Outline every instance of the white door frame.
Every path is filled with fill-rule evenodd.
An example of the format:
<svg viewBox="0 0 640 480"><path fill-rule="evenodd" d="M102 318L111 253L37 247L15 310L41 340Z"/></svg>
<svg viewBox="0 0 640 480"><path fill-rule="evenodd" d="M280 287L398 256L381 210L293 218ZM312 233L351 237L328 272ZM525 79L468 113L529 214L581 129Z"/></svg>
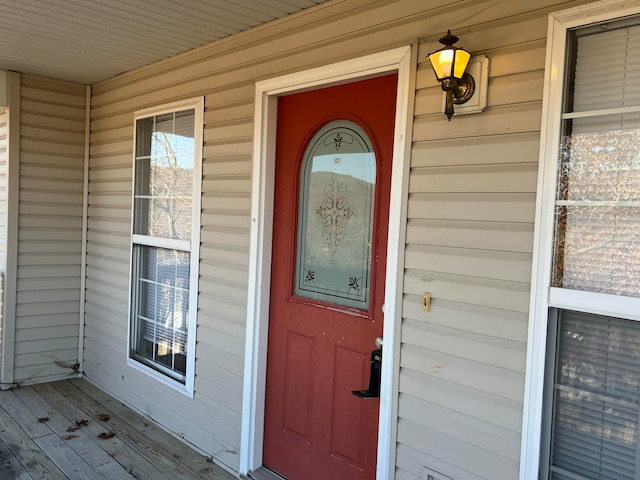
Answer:
<svg viewBox="0 0 640 480"><path fill-rule="evenodd" d="M377 467L377 480L392 478L395 467L395 436L397 409L397 378L399 351L399 330L401 314L401 298L402 266L406 202L403 193L406 189L411 136L413 93L411 87L415 81L415 48L406 46L355 59L262 81L256 83L250 247L244 378L240 460L239 472L244 475L262 466L267 346L268 335L272 237L277 101L279 95L342 84L395 71L398 75L389 219L385 291L384 351L382 369Z"/></svg>

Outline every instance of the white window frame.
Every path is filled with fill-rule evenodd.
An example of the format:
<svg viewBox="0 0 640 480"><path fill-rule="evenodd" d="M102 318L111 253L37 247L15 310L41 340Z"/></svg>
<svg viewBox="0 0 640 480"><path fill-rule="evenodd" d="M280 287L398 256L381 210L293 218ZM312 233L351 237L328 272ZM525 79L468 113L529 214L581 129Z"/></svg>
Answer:
<svg viewBox="0 0 640 480"><path fill-rule="evenodd" d="M640 14L640 0L604 0L593 3L549 14L540 147L534 239L534 248L530 302L521 450L519 479L524 480L537 479L539 475L543 401L549 307L555 307L636 320L640 320L640 299L627 297L551 287L551 270L552 266L557 163L560 142L562 105L564 88L567 30L622 17Z"/></svg>
<svg viewBox="0 0 640 480"><path fill-rule="evenodd" d="M153 378L159 382L193 399L194 391L197 314L200 240L202 166L203 157L204 97L179 101L134 112L134 129L131 202L131 231L129 266L129 298L127 344L127 365ZM190 109L194 109L194 150L191 239L187 241L171 240L134 234L135 187L136 171L137 121L141 119ZM190 251L189 307L186 372L184 384L132 357L132 334L136 320L132 314L133 299L134 247L137 245L174 249L178 246L185 251Z"/></svg>

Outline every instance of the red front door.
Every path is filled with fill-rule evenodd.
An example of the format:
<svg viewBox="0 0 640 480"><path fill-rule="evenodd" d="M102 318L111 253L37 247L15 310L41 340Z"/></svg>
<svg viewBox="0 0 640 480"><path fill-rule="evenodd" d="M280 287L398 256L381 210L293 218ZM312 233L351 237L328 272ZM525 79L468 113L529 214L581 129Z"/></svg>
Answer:
<svg viewBox="0 0 640 480"><path fill-rule="evenodd" d="M370 480L375 479L379 399L358 399L350 391L365 389L369 386L370 357L376 336L382 336L387 231L397 75L381 77L279 98L278 116L273 243L263 464L291 480Z"/></svg>

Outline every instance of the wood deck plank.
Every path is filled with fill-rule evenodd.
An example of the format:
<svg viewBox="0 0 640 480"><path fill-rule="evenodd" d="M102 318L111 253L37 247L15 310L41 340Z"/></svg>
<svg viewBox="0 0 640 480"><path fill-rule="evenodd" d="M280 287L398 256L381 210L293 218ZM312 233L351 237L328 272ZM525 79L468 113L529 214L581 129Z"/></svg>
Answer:
<svg viewBox="0 0 640 480"><path fill-rule="evenodd" d="M84 379L72 379L29 386L0 392L0 479L31 480L45 478L49 480L127 480L173 480L178 478L193 480L232 480L236 477L187 444L164 430L149 419L131 409ZM114 437L102 439L99 434L113 431ZM76 421L87 420L87 424L77 428ZM100 414L109 416L100 418Z"/></svg>
<svg viewBox="0 0 640 480"><path fill-rule="evenodd" d="M142 452L155 466L174 478L201 478L197 471L182 463L176 451L176 443L172 442L171 447L167 448L163 445L162 438L166 438L166 433L157 428L148 428L146 432L142 433L132 427L127 420L122 418L115 412L107 408L107 406L93 398L82 390L68 382L57 382L54 387L66 397L88 413L92 417L96 418L102 413L109 413L110 419L105 424L105 428L109 428L132 448ZM81 387L85 388L86 382L83 382ZM152 426L149 420L148 427Z"/></svg>
<svg viewBox="0 0 640 480"><path fill-rule="evenodd" d="M135 478L105 450L101 447L102 440L93 438L85 434L82 428L73 431L77 426L62 415L44 398L37 393L32 387L24 387L14 392L31 411L40 418L48 417L47 426L62 439L71 434L76 436L68 439L67 444L98 473L108 480L119 480Z"/></svg>
<svg viewBox="0 0 640 480"><path fill-rule="evenodd" d="M133 449L117 435L111 438L102 440L104 444L103 448L130 473L140 480L173 480L173 478L155 466L136 449ZM99 435L108 431L98 419L92 419L90 414L66 397L55 388L54 384L36 384L33 388L44 397L63 415L72 423L81 420L88 420L88 425L81 427L86 435L98 438Z"/></svg>
<svg viewBox="0 0 640 480"><path fill-rule="evenodd" d="M25 480L34 480L33 478L19 461L12 453L2 439L0 441L0 478L4 479Z"/></svg>
<svg viewBox="0 0 640 480"><path fill-rule="evenodd" d="M30 409L26 408L24 404L16 393L16 389L7 392L3 395L2 406L4 409L20 426L31 438L35 438L51 434L52 430L47 426L45 422L40 422L39 419Z"/></svg>
<svg viewBox="0 0 640 480"><path fill-rule="evenodd" d="M35 438L34 441L42 450L60 469L70 480L104 479L105 478L96 471L67 444L79 440L77 437L70 440L64 440L56 434L52 434Z"/></svg>
<svg viewBox="0 0 640 480"><path fill-rule="evenodd" d="M163 445L167 442L162 439L168 437L167 433L148 419L140 415L91 383L83 379L74 379L69 382L110 410L118 417L124 421L126 425L133 428L150 439ZM232 480L236 478L221 467L213 463L195 450L177 439L171 445L171 455L191 467L199 476L193 478L200 478L210 480Z"/></svg>
<svg viewBox="0 0 640 480"><path fill-rule="evenodd" d="M2 440L9 450L17 459L30 473L34 478L45 478L49 480L68 480L68 478L42 451L39 447L18 424L4 408L0 408L0 440ZM6 392L2 392L4 397Z"/></svg>

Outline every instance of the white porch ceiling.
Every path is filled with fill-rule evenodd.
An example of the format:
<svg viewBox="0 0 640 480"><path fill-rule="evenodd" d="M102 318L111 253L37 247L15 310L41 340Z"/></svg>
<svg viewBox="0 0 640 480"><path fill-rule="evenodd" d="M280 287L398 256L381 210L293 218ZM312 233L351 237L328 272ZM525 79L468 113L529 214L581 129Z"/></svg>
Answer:
<svg viewBox="0 0 640 480"><path fill-rule="evenodd" d="M0 0L0 69L36 74L84 84L92 84L111 77L161 60L327 1L323 0Z"/></svg>

